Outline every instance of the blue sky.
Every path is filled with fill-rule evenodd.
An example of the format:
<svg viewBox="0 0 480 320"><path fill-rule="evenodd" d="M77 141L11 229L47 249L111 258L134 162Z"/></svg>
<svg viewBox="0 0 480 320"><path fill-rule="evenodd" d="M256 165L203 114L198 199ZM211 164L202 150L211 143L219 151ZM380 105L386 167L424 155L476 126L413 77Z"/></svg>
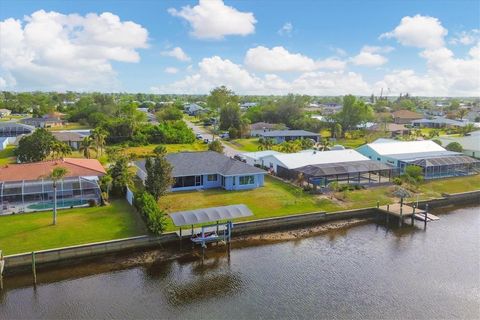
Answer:
<svg viewBox="0 0 480 320"><path fill-rule="evenodd" d="M380 93L381 88L393 94L408 92L417 95L433 95L448 96L477 95L480 90L479 1L224 1L218 0L190 1L11 1L1 0L0 5L0 88L15 90L86 90L173 93L205 93L215 86L225 84L241 94L285 94L290 92L323 95Z"/></svg>

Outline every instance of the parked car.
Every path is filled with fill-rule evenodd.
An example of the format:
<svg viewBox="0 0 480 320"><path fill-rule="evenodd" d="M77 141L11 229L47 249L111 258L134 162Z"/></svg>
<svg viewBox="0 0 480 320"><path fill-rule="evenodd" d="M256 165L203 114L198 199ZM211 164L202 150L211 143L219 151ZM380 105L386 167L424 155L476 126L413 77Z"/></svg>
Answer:
<svg viewBox="0 0 480 320"><path fill-rule="evenodd" d="M207 138L206 138L203 140L205 144L207 144L211 141Z"/></svg>
<svg viewBox="0 0 480 320"><path fill-rule="evenodd" d="M202 140L203 138L203 136L201 134L197 133L196 135L196 139Z"/></svg>
<svg viewBox="0 0 480 320"><path fill-rule="evenodd" d="M219 136L221 137L219 138L225 139L229 139L229 133L227 132L223 133L222 132Z"/></svg>
<svg viewBox="0 0 480 320"><path fill-rule="evenodd" d="M245 162L246 162L246 159L243 155L239 154L235 154L233 158L240 161Z"/></svg>

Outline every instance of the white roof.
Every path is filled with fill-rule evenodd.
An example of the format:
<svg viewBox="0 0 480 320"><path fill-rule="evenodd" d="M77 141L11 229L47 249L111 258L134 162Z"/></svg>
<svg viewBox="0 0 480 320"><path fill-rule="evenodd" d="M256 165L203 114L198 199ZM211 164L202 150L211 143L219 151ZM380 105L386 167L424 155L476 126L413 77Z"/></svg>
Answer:
<svg viewBox="0 0 480 320"><path fill-rule="evenodd" d="M280 152L272 150L263 150L265 151L249 152L245 153L241 153L242 156L248 157L253 159L258 160L262 159L264 157L277 154L280 154Z"/></svg>
<svg viewBox="0 0 480 320"><path fill-rule="evenodd" d="M382 140L380 141L368 144L369 147L374 150L377 154L382 155L406 154L431 152L446 151L443 147L434 142L429 140L419 141L397 141L393 140L389 141Z"/></svg>
<svg viewBox="0 0 480 320"><path fill-rule="evenodd" d="M202 223L219 221L220 220L228 220L245 217L253 215L252 211L244 204L240 204L236 205L233 205L200 209L188 211L182 211L169 214L173 221L176 226L192 225Z"/></svg>
<svg viewBox="0 0 480 320"><path fill-rule="evenodd" d="M315 151L272 155L272 157L283 164L283 166L289 169L292 169L310 165L333 163L341 163L346 162L357 161L370 160L358 152L352 149L348 149L346 150L317 151Z"/></svg>

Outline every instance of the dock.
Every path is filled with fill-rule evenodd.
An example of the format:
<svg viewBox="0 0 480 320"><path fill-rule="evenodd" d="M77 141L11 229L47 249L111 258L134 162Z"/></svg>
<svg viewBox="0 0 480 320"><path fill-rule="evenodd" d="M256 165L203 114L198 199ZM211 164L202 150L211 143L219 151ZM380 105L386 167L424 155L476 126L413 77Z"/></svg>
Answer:
<svg viewBox="0 0 480 320"><path fill-rule="evenodd" d="M387 225L389 222L389 217L392 216L398 219L398 223L400 228L404 223L406 218L411 218L411 224L413 227L415 219L423 221L426 229L426 222L436 221L440 218L428 212L428 204L426 205L425 210L423 210L416 208L415 204L412 206L404 204L403 200L399 203L394 204L381 206L377 203L377 209L381 212L385 213Z"/></svg>

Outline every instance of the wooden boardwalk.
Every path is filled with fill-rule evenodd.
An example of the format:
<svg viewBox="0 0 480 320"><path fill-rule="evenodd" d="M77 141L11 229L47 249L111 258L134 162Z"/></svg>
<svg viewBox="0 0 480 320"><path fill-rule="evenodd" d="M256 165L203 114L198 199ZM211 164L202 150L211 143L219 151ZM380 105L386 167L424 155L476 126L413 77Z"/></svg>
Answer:
<svg viewBox="0 0 480 320"><path fill-rule="evenodd" d="M388 214L398 217L403 216L403 217L407 217L411 216L415 214L423 214L426 212L423 210L421 210L417 208L414 209L413 207L406 205L401 206L400 203L396 203L390 205L380 206L379 209L380 210Z"/></svg>

